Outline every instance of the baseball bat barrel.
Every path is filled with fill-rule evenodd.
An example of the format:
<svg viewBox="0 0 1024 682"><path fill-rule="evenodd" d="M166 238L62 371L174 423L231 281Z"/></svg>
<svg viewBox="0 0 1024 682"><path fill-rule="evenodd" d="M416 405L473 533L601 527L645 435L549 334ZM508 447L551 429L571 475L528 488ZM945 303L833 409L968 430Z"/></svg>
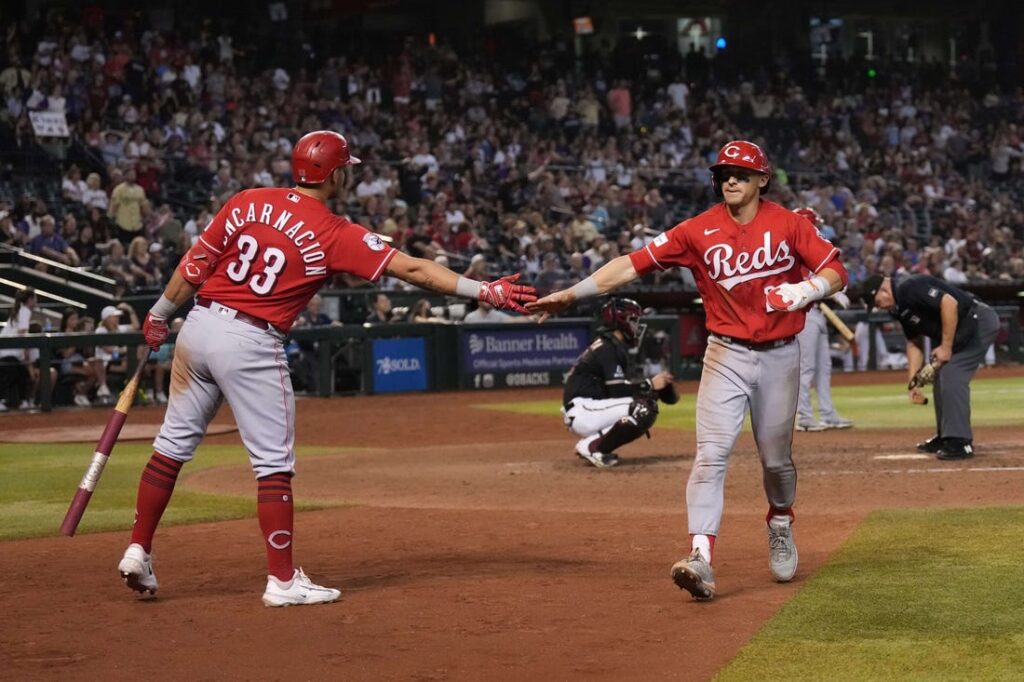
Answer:
<svg viewBox="0 0 1024 682"><path fill-rule="evenodd" d="M60 527L60 534L70 537L74 535L125 422L140 383L141 375L149 356L148 347L131 378L119 395L117 403L99 439L91 461L81 481Z"/></svg>
<svg viewBox="0 0 1024 682"><path fill-rule="evenodd" d="M848 342L854 340L854 333L850 329L827 304L822 302L818 304L821 311L829 321L843 337Z"/></svg>

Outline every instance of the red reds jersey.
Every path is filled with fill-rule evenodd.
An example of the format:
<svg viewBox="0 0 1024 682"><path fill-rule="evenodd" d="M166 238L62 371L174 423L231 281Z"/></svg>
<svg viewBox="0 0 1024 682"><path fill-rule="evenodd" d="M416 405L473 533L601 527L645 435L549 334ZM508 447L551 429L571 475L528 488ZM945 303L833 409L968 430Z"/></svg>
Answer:
<svg viewBox="0 0 1024 682"><path fill-rule="evenodd" d="M791 313L768 312L765 290L786 283L802 282L804 268L816 274L828 265L846 281L846 271L837 259L839 250L821 236L809 221L770 201L762 200L754 220L745 225L735 223L723 202L668 230L643 249L629 255L635 270L641 275L679 265L688 268L693 272L706 312L706 327L713 333L758 343L794 336L803 328L805 309Z"/></svg>
<svg viewBox="0 0 1024 682"><path fill-rule="evenodd" d="M200 289L202 296L269 322L282 331L288 331L297 316L329 277L338 272L346 272L375 282L397 252L371 232L332 213L322 202L293 190L278 188L259 188L238 193L220 210L200 237L205 247L218 256L214 272Z"/></svg>

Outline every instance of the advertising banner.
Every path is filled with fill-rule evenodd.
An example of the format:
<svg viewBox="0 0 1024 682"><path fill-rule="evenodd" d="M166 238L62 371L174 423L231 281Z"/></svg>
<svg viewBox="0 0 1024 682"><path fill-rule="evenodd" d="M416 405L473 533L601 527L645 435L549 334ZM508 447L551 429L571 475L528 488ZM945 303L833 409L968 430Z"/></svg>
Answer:
<svg viewBox="0 0 1024 682"><path fill-rule="evenodd" d="M372 344L373 374L373 392L380 393L415 391L425 391L428 385L425 338L421 337L410 338L374 339Z"/></svg>
<svg viewBox="0 0 1024 682"><path fill-rule="evenodd" d="M463 387L483 388L561 385L562 376L590 343L590 329L586 324L575 326L561 326L517 328L513 325L506 325L500 328L482 328L466 327L461 334L460 352Z"/></svg>

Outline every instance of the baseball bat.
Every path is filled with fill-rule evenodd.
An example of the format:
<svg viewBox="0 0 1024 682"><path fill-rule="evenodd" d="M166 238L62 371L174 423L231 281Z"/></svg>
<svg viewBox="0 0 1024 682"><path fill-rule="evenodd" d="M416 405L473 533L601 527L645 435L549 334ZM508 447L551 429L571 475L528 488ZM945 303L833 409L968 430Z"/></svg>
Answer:
<svg viewBox="0 0 1024 682"><path fill-rule="evenodd" d="M134 374L120 393L113 412L108 420L96 447L91 462L78 487L60 528L60 533L68 537L74 535L114 446L124 424L137 392L142 373L149 358L150 350L148 346L141 356Z"/></svg>
<svg viewBox="0 0 1024 682"><path fill-rule="evenodd" d="M851 350L856 357L857 353L857 345L854 333L850 329L826 303L820 302L819 308L828 321L832 324L844 339L850 344Z"/></svg>

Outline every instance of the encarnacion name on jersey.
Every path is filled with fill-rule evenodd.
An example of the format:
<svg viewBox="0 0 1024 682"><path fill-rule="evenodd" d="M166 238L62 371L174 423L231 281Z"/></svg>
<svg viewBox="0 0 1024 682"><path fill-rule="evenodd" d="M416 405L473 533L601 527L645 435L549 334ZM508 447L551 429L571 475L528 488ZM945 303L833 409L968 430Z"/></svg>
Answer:
<svg viewBox="0 0 1024 682"><path fill-rule="evenodd" d="M247 210L237 207L231 210L225 225L224 247L235 232L248 224L261 224L281 232L292 241L299 250L305 265L305 276L324 276L328 273L326 265L312 265L325 259L325 255L315 233L309 229L302 231L304 220L297 220L289 224L293 216L292 212L282 209L274 216L274 205L267 203L263 203L257 216L256 203L250 202Z"/></svg>

